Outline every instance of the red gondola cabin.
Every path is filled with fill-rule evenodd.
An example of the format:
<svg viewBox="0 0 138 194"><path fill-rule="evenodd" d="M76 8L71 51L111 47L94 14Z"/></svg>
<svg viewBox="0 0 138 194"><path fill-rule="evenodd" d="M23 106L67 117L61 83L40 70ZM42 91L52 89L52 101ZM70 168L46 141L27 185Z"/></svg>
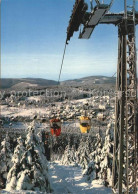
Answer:
<svg viewBox="0 0 138 194"><path fill-rule="evenodd" d="M59 136L61 133L61 123L60 119L51 119L50 122L51 134L57 136Z"/></svg>

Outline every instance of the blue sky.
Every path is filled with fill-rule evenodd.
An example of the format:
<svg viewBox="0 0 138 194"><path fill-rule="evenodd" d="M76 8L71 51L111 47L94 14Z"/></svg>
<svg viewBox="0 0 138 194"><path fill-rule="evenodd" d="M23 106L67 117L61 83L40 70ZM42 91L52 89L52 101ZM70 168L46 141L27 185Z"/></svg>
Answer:
<svg viewBox="0 0 138 194"><path fill-rule="evenodd" d="M2 0L1 5L1 71L2 77L13 78L33 77L57 80L59 72L66 36L66 30L73 5L76 0ZM62 73L61 80L78 78L93 75L104 75L111 76L116 72L117 64L117 38L118 40L117 27L110 25L98 25L95 29L90 40L79 40L78 38L79 32L75 33L67 48L63 69ZM112 11L117 12L123 10L123 0L115 0L111 10ZM85 1L89 4L90 0ZM132 0L128 0L129 4ZM108 3L108 0L104 1ZM136 6L138 8L138 2Z"/></svg>

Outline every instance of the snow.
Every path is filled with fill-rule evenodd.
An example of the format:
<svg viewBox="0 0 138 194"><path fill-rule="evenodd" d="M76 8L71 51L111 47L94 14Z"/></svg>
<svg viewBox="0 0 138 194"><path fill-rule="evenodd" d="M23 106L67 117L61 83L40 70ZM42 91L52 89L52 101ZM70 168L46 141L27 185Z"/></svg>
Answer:
<svg viewBox="0 0 138 194"><path fill-rule="evenodd" d="M88 103L89 100L90 102L90 98L87 98L83 99L79 99L70 101L70 103L77 104L84 104Z"/></svg>
<svg viewBox="0 0 138 194"><path fill-rule="evenodd" d="M82 170L80 166L66 166L62 165L59 161L54 161L56 162L50 162L49 165L49 175L51 186L53 190L52 194L59 194L63 193L64 194L69 193L78 194L76 193L83 194L93 194L91 193L98 194L111 194L112 192L110 188L105 187L103 182L101 179L95 180L94 179L91 183L86 181L85 177L83 177L82 172ZM27 190L26 191L20 190L16 191L14 191L14 193L27 194L37 194L42 192L35 192ZM12 193L12 191L10 192L6 190L3 190L2 189L1 194L7 194ZM19 188L21 187L18 184Z"/></svg>
<svg viewBox="0 0 138 194"><path fill-rule="evenodd" d="M106 188L103 184L103 181L101 180L94 180L90 183L86 182L86 179L83 177L82 172L83 174L81 167L77 166L65 166L59 163L61 162L57 161L54 161L56 162L51 162L49 165L49 172L51 185L53 190L54 190L53 193L57 194L66 193L70 193L77 194L75 193L84 194L90 194L92 193L97 194L101 193L102 194L111 194L112 192L110 188Z"/></svg>
<svg viewBox="0 0 138 194"><path fill-rule="evenodd" d="M21 190L15 191L16 190L11 191L3 190L0 192L0 194L36 194L36 193L35 191L26 190L26 191ZM38 191L37 194L44 194L44 193L39 191L39 193ZM46 194L47 193L45 193L45 194Z"/></svg>
<svg viewBox="0 0 138 194"><path fill-rule="evenodd" d="M37 102L41 100L41 97L39 96L30 96L32 97L28 97L27 100L32 101L36 101Z"/></svg>
<svg viewBox="0 0 138 194"><path fill-rule="evenodd" d="M31 116L41 113L41 114L45 114L46 112L46 108L39 108L35 107L34 109L34 107L30 108L25 108L21 107L23 108L17 107L8 107L4 105L1 105L1 110L2 116L7 117L12 117L10 116L15 117L20 116L24 117Z"/></svg>
<svg viewBox="0 0 138 194"><path fill-rule="evenodd" d="M6 185L6 189L7 191L16 190L30 190L46 192L50 192L51 190L49 182L47 163L46 156L45 158L44 151L42 141L39 135L39 138L35 129L36 129L35 122L32 122L28 128L28 132L25 140L23 140L20 136L17 140L18 144L15 149L14 153L12 157L13 165L9 172L8 172Z"/></svg>

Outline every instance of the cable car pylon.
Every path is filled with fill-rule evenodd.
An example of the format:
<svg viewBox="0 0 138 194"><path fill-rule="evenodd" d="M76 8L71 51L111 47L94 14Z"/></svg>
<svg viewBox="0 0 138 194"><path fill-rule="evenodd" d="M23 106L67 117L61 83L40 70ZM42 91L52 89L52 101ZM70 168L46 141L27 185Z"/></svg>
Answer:
<svg viewBox="0 0 138 194"><path fill-rule="evenodd" d="M96 26L99 24L110 24L114 25L118 27L118 63L117 68L116 91L117 93L115 107L115 113L116 117L115 119L114 142L114 147L113 166L112 173L113 183L112 185L114 193L120 193L118 194L127 193L137 193L137 178L138 144L137 140L138 136L138 130L137 97L137 82L136 59L136 53L135 28L138 23L138 13L135 9L135 0L129 0L132 2L132 6L129 6L132 10L127 10L128 7L126 0L124 0L124 13L108 13L109 10L114 0L111 0L109 5L100 2L100 0L95 0L96 5L94 8L91 3L91 12L87 12L88 7L84 1L85 0L76 0L73 9L71 17L67 30L67 44L74 32L79 30L79 27L82 23L83 29L79 36L80 39L89 39Z"/></svg>

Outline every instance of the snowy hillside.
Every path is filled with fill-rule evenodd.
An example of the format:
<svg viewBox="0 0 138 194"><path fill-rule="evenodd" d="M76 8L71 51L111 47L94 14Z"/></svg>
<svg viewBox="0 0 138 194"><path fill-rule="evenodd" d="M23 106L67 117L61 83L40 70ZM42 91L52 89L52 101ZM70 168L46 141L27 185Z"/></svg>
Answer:
<svg viewBox="0 0 138 194"><path fill-rule="evenodd" d="M113 152L113 140L114 118L114 95L102 94L102 96L92 95L90 91L86 88L70 88L77 96L79 92L79 98L73 97L73 99L69 100L70 96L63 101L54 101L46 104L42 96L34 96L23 98L16 98L13 96L3 97L2 114L1 122L2 126L1 131L2 135L0 137L1 141L0 150L0 185L1 193L74 193L91 193L111 193L112 168ZM61 119L61 133L59 137L51 136L49 120L55 117ZM80 130L80 116L86 114L87 114L91 121L91 128L89 133L82 134ZM83 98L84 94L89 96ZM97 90L93 89L93 94ZM72 93L68 93L68 95L72 95Z"/></svg>
<svg viewBox="0 0 138 194"><path fill-rule="evenodd" d="M94 180L90 183L86 182L86 181L82 174L82 170L81 167L77 166L66 166L62 165L59 161L54 161L56 162L50 162L49 165L49 172L51 185L53 189L52 193L55 194L64 194L69 193L78 194L76 193L83 194L90 194L92 193L97 194L101 193L102 194L111 194L112 192L110 188L105 187L103 182L101 179L97 180ZM18 190L20 191L8 192L7 190L3 190L2 193L3 194L15 193L26 194L40 194L43 192L34 192L27 190L29 191L24 191Z"/></svg>
<svg viewBox="0 0 138 194"><path fill-rule="evenodd" d="M90 183L86 182L86 181L82 174L82 170L80 166L66 166L62 165L59 161L55 161L54 163L50 163L49 169L50 177L53 189L55 194L67 193L71 193L75 194L79 193L80 194L89 194L93 193L98 194L98 193L107 194L112 193L110 188L106 188L102 180L95 180Z"/></svg>
<svg viewBox="0 0 138 194"><path fill-rule="evenodd" d="M58 139L60 140L54 138L50 144L44 144L42 134L40 131L36 131L36 125L34 121L28 128L27 133L25 138L17 138L17 145L14 149L13 155L11 156L12 151L10 148L9 137L6 136L6 144L4 143L5 139L2 143L3 148L0 154L4 154L4 150L8 148L7 155L0 160L2 166L4 160L6 165L2 167L3 171L1 169L3 184L3 188L5 186L5 190L2 191L2 193L8 193L14 190L15 191L21 193L32 193L32 191L38 193L45 192L58 194L59 193L87 193L85 194L94 193L111 193L111 189L104 186L111 186L112 150L113 127L111 124L107 126L106 135L104 139L98 132L96 139L87 135L80 137L77 140L76 136L71 135L66 138ZM48 162L46 158L48 155L48 149L50 152L51 161ZM10 157L11 159L11 163L9 163Z"/></svg>

